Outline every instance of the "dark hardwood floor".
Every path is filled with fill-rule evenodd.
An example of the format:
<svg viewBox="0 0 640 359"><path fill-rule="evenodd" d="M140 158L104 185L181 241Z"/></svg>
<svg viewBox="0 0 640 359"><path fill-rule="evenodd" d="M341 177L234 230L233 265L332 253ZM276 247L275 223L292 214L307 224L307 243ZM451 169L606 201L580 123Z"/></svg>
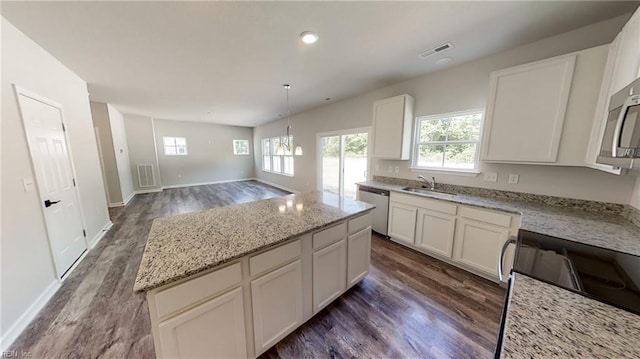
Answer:
<svg viewBox="0 0 640 359"><path fill-rule="evenodd" d="M492 358L496 343L505 290L495 284L440 261L403 247L380 236L374 234L372 242L371 272L365 279L319 313L308 322L261 356L261 358L301 358L305 357L332 358Z"/></svg>
<svg viewBox="0 0 640 359"><path fill-rule="evenodd" d="M30 352L33 358L154 358L154 351L145 296L133 293L133 285L152 221L156 218L221 206L281 196L289 193L255 181L246 181L163 190L157 193L138 195L119 213L112 211L114 225L97 246L90 251L84 259L62 284L59 290L37 317L14 343L9 350Z"/></svg>
<svg viewBox="0 0 640 359"><path fill-rule="evenodd" d="M504 292L499 286L442 262L402 247L381 237L374 237L372 247L372 271L364 280L262 356L268 358L488 358L493 354L498 331ZM157 193L139 195L114 218L114 226L69 276L47 306L21 335L9 350L30 352L34 358L154 358L154 352L148 311L144 295L133 294L132 288L151 223L155 218L220 206L285 195L284 191L253 181L172 189Z"/></svg>

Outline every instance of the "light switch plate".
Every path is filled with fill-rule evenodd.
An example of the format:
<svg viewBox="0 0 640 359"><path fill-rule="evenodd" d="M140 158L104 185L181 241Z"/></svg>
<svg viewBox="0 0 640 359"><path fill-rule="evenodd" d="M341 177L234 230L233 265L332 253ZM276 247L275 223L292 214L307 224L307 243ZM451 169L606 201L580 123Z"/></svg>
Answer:
<svg viewBox="0 0 640 359"><path fill-rule="evenodd" d="M388 166L388 172L391 173L393 172L393 166Z"/></svg>
<svg viewBox="0 0 640 359"><path fill-rule="evenodd" d="M25 192L28 192L34 189L34 185L35 185L33 178L23 178L23 184Z"/></svg>
<svg viewBox="0 0 640 359"><path fill-rule="evenodd" d="M399 166L395 166L395 173L399 173Z"/></svg>
<svg viewBox="0 0 640 359"><path fill-rule="evenodd" d="M509 174L509 184L517 184L519 181L519 175L517 174Z"/></svg>
<svg viewBox="0 0 640 359"><path fill-rule="evenodd" d="M493 182L497 182L498 174L494 172L487 172L485 173L484 174L484 181Z"/></svg>

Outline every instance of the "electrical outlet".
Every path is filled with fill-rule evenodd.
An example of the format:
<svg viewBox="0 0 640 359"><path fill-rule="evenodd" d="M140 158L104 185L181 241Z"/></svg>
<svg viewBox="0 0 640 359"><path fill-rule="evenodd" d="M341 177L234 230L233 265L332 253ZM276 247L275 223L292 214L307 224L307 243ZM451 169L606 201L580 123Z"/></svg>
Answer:
<svg viewBox="0 0 640 359"><path fill-rule="evenodd" d="M395 173L399 173L399 166L395 166Z"/></svg>
<svg viewBox="0 0 640 359"><path fill-rule="evenodd" d="M487 172L485 173L484 174L484 181L493 182L497 182L498 174L494 172Z"/></svg>
<svg viewBox="0 0 640 359"><path fill-rule="evenodd" d="M393 166L388 166L388 172L391 173L393 172Z"/></svg>
<svg viewBox="0 0 640 359"><path fill-rule="evenodd" d="M519 181L519 175L517 174L509 174L509 184L517 184Z"/></svg>

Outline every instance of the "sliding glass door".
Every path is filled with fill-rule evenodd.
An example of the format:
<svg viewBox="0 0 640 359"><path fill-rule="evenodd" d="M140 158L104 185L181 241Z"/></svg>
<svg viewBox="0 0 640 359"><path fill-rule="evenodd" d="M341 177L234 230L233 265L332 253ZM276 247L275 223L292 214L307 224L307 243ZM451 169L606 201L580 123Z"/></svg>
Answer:
<svg viewBox="0 0 640 359"><path fill-rule="evenodd" d="M355 199L356 195L357 187L355 183L367 180L369 164L369 129L356 129L318 135L320 161L318 161L319 165L319 187L321 190Z"/></svg>

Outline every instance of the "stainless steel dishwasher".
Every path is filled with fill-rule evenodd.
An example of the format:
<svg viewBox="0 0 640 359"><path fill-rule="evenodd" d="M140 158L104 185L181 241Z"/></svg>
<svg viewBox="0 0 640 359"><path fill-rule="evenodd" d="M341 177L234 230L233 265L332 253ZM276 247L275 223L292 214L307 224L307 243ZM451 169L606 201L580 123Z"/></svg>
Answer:
<svg viewBox="0 0 640 359"><path fill-rule="evenodd" d="M376 232L381 234L387 236L389 201L389 191L360 185L358 192L358 200L377 206L372 212L372 229Z"/></svg>

